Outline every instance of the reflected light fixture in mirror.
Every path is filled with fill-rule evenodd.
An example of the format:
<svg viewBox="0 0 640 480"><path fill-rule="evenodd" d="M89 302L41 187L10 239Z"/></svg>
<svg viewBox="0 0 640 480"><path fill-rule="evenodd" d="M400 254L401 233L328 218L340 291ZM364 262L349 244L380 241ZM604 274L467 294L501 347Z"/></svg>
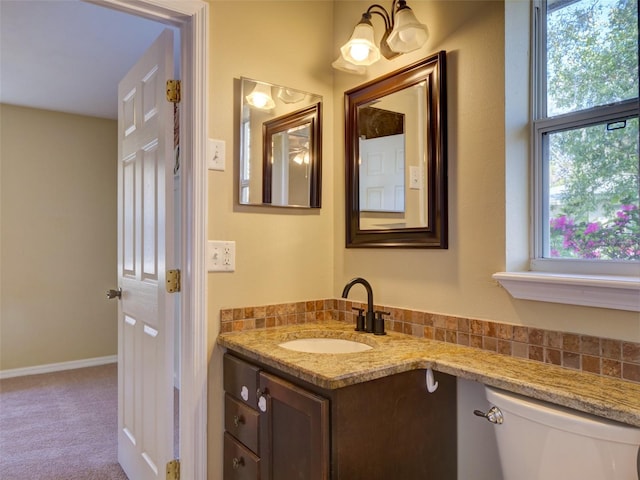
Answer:
<svg viewBox="0 0 640 480"><path fill-rule="evenodd" d="M285 103L287 104L291 104L300 102L305 99L305 93L299 91L284 87L279 87L277 97Z"/></svg>
<svg viewBox="0 0 640 480"><path fill-rule="evenodd" d="M391 59L403 53L411 52L423 46L428 37L427 27L419 22L412 11L406 4L406 0L393 0L390 13L381 5L373 4L363 13L360 21L356 26L348 42L340 48L341 56L331 64L335 69L358 74L361 70L355 67L366 67L378 61L382 54L386 59ZM380 43L380 49L376 46L374 38L374 30L371 21L373 13L379 16L384 20L385 30Z"/></svg>
<svg viewBox="0 0 640 480"><path fill-rule="evenodd" d="M264 110L269 110L275 108L275 103L271 94L271 85L263 83L257 82L254 88L249 95L247 95L246 99L249 104L250 105L256 108Z"/></svg>

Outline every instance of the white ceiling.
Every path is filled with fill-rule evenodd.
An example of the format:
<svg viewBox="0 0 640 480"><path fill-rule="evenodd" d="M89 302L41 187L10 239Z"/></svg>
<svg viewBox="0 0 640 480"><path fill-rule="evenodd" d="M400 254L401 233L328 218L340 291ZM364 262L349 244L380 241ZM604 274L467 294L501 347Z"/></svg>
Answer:
<svg viewBox="0 0 640 480"><path fill-rule="evenodd" d="M166 26L155 22L77 0L0 0L0 102L17 105L113 119L117 118L117 86L119 81Z"/></svg>

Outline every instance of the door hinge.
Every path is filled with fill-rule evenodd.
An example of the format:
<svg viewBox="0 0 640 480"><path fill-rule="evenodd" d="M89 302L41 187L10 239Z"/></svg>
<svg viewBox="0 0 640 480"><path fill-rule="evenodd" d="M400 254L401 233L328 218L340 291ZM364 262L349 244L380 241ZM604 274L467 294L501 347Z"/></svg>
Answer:
<svg viewBox="0 0 640 480"><path fill-rule="evenodd" d="M180 462L177 458L167 463L166 468L166 480L180 480Z"/></svg>
<svg viewBox="0 0 640 480"><path fill-rule="evenodd" d="M168 293L175 293L181 291L181 277L180 273L181 273L179 269L175 269L173 270L168 270L166 276L166 289Z"/></svg>
<svg viewBox="0 0 640 480"><path fill-rule="evenodd" d="M174 103L179 103L181 99L181 80L167 80L166 85L166 93L167 101Z"/></svg>

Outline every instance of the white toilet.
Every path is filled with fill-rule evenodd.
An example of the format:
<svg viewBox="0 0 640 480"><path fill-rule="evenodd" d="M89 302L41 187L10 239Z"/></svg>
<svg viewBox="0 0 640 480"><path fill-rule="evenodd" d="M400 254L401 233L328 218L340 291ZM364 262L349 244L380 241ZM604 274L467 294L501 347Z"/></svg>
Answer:
<svg viewBox="0 0 640 480"><path fill-rule="evenodd" d="M494 425L504 480L638 480L640 476L640 428L630 426L485 386L486 398L491 405L498 407L503 417L503 423Z"/></svg>

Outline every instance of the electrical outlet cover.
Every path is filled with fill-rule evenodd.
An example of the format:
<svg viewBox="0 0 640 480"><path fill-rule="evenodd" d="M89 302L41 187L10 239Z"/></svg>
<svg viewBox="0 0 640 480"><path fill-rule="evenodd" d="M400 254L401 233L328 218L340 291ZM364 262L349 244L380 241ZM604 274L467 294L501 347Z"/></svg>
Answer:
<svg viewBox="0 0 640 480"><path fill-rule="evenodd" d="M210 272L215 272L219 271L226 272L231 272L235 271L235 241L208 241L207 248L207 270Z"/></svg>

